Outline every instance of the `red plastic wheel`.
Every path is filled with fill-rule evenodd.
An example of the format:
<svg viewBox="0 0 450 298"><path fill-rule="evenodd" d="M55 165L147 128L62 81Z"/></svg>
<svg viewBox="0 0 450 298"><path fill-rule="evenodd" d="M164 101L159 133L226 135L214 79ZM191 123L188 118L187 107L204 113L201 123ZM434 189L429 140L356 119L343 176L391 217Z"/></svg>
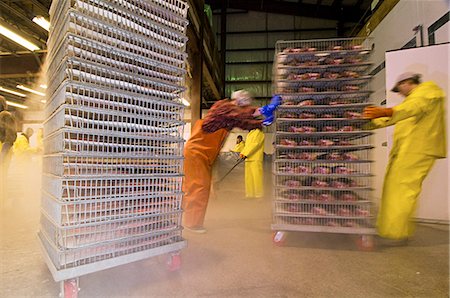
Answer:
<svg viewBox="0 0 450 298"><path fill-rule="evenodd" d="M181 267L181 258L180 254L173 254L169 256L169 259L167 265L169 271L176 271L180 269Z"/></svg>
<svg viewBox="0 0 450 298"><path fill-rule="evenodd" d="M277 246L283 246L286 238L285 232L279 231L273 233L273 243Z"/></svg>
<svg viewBox="0 0 450 298"><path fill-rule="evenodd" d="M64 293L63 294L64 298L77 298L78 296L78 289L79 291L77 279L70 279L68 280L64 280L64 286L63 284L64 289Z"/></svg>
<svg viewBox="0 0 450 298"><path fill-rule="evenodd" d="M371 235L362 235L358 237L356 241L356 244L359 250L364 251L373 251L375 247L374 241L374 237Z"/></svg>

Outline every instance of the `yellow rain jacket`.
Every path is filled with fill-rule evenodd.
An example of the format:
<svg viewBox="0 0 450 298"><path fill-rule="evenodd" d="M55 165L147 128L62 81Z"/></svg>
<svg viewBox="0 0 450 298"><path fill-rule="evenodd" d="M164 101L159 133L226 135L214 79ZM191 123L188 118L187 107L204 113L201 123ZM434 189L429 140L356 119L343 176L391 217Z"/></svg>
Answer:
<svg viewBox="0 0 450 298"><path fill-rule="evenodd" d="M414 226L411 221L415 211L418 197L421 191L422 183L434 164L435 159L447 157L444 105L445 93L433 82L429 81L420 84L406 97L402 103L394 107L392 117L384 117L371 120L367 128L372 129L395 125L393 143L385 176L383 190L377 225L379 235L386 238L395 239L406 239L414 233Z"/></svg>
<svg viewBox="0 0 450 298"><path fill-rule="evenodd" d="M245 159L245 180L246 198L261 198L264 194L263 171L264 144L265 136L261 129L255 129L250 131L247 137L244 149L240 153L248 158Z"/></svg>
<svg viewBox="0 0 450 298"><path fill-rule="evenodd" d="M28 154L32 152L32 148L30 146L28 138L23 134L20 134L15 141L13 145L13 151L16 156L22 156Z"/></svg>
<svg viewBox="0 0 450 298"><path fill-rule="evenodd" d="M236 144L234 148L231 150L234 152L240 153L242 151L245 146L245 141L241 141L240 143Z"/></svg>

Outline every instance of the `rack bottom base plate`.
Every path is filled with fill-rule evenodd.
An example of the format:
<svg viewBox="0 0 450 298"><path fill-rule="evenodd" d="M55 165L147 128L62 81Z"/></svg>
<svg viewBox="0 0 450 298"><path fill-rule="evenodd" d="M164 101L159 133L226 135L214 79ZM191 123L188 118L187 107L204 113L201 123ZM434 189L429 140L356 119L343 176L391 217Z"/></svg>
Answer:
<svg viewBox="0 0 450 298"><path fill-rule="evenodd" d="M272 224L270 228L274 231L292 231L313 232L336 233L347 234L370 235L375 235L377 231L373 228L361 228L341 227L319 226L298 225L280 224Z"/></svg>
<svg viewBox="0 0 450 298"><path fill-rule="evenodd" d="M181 250L187 245L187 241L183 240L178 242L158 247L151 249L117 257L96 262L79 266L76 267L58 270L54 265L46 250L42 237L44 237L38 232L39 243L41 247L45 261L53 277L56 282L74 278L91 273L107 269L152 257Z"/></svg>

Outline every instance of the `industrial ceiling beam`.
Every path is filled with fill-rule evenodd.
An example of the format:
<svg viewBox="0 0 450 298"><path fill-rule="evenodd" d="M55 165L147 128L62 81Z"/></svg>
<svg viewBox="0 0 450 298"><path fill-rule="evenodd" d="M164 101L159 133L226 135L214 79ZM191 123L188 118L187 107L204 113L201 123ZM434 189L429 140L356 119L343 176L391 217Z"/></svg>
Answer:
<svg viewBox="0 0 450 298"><path fill-rule="evenodd" d="M47 31L32 21L29 16L24 15L22 12L16 9L2 1L0 1L0 8L5 11L9 11L12 14L18 18L33 32L40 32L39 36L32 36L35 40L39 41L41 47L46 44L45 43L45 39L47 35ZM15 24L20 26L21 23L20 23ZM28 32L27 35L31 35ZM38 39L35 38L38 37Z"/></svg>
<svg viewBox="0 0 450 298"><path fill-rule="evenodd" d="M264 2L247 0L227 0L227 8L239 9L257 11L261 11L273 13L292 15L318 18L335 20L339 20L341 17L341 13L343 13L346 22L357 22L364 13L365 12L358 7L352 6L342 6L342 12L329 5L322 5L318 6L315 4L302 3L268 0L262 1ZM221 5L221 0L209 0L208 3L215 9L220 9Z"/></svg>
<svg viewBox="0 0 450 298"><path fill-rule="evenodd" d="M31 3L41 11L42 11L42 13L41 15L46 18L50 17L49 16L49 7L44 6L43 4L36 0L27 0Z"/></svg>
<svg viewBox="0 0 450 298"><path fill-rule="evenodd" d="M36 59L36 55L41 61L45 57L45 53L37 53L33 54L31 53L27 55L7 56L0 56L0 78L5 78L13 76L17 74L22 74L37 73L41 71L41 66Z"/></svg>

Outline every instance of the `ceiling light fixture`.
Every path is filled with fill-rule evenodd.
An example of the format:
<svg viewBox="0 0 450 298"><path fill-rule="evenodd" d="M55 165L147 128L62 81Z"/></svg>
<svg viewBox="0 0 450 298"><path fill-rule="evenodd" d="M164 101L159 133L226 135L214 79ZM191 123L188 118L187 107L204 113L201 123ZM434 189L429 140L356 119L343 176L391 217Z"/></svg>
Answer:
<svg viewBox="0 0 450 298"><path fill-rule="evenodd" d="M45 84L41 84L39 87L43 89L47 89L47 85Z"/></svg>
<svg viewBox="0 0 450 298"><path fill-rule="evenodd" d="M28 107L24 105L23 105L15 102L7 101L5 102L10 106L11 106L17 107L23 109L28 109Z"/></svg>
<svg viewBox="0 0 450 298"><path fill-rule="evenodd" d="M26 95L22 93L14 91L15 90L8 89L1 86L0 87L0 91L6 92L14 95L22 97L26 97Z"/></svg>
<svg viewBox="0 0 450 298"><path fill-rule="evenodd" d="M16 88L33 93L40 96L45 96L45 93L40 92L29 88L22 85L17 85Z"/></svg>
<svg viewBox="0 0 450 298"><path fill-rule="evenodd" d="M0 26L0 34L1 34L10 39L14 42L26 48L31 51L35 51L40 49L38 46L32 43L21 36L1 25Z"/></svg>
<svg viewBox="0 0 450 298"><path fill-rule="evenodd" d="M33 23L34 22L46 30L49 31L50 26L50 22L46 20L43 16L37 16L32 19Z"/></svg>

